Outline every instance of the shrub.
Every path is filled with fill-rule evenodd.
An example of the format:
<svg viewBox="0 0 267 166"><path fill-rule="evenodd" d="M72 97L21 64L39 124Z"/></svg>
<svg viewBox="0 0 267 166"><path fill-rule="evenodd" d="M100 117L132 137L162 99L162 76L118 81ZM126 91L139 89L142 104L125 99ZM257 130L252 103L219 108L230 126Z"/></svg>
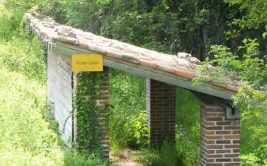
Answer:
<svg viewBox="0 0 267 166"><path fill-rule="evenodd" d="M147 146L149 142L149 130L146 123L146 111L140 111L138 113L128 117L126 117L126 122L123 126L123 129L125 132L126 130L124 139L126 140L128 146L132 148L135 148Z"/></svg>
<svg viewBox="0 0 267 166"><path fill-rule="evenodd" d="M144 91L145 87L144 79L120 72L115 71L111 70L110 75L110 120L109 124L110 130L110 137L112 149L117 151L121 148L128 146L132 148L136 148L143 147L148 145L149 135L149 131L146 124L145 101L145 95Z"/></svg>

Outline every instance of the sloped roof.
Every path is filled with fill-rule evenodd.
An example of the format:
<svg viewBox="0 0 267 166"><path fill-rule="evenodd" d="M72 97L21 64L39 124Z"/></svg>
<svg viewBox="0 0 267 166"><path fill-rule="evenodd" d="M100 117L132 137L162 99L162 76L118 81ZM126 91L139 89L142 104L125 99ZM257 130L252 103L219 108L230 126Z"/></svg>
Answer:
<svg viewBox="0 0 267 166"><path fill-rule="evenodd" d="M170 55L154 51L139 47L112 39L110 39L87 32L74 28L56 23L54 19L38 14L34 12L26 13L27 18L29 27L42 41L51 42L55 42L57 41L73 45L80 48L90 50L104 55L104 59L106 56L115 60L120 60L121 63L125 62L147 67L153 70L161 70L169 73L174 76L183 78L191 81L195 74L197 68L200 64L200 62L197 58L193 57L189 54L183 52L176 55ZM237 92L238 86L228 81L228 83L217 85L214 86L222 89L229 90L233 92Z"/></svg>

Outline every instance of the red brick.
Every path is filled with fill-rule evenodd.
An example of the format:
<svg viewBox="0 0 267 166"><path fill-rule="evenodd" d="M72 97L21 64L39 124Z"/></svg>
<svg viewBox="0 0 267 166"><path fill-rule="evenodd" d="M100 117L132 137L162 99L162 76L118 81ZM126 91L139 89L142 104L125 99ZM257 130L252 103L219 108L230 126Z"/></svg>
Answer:
<svg viewBox="0 0 267 166"><path fill-rule="evenodd" d="M221 154L213 154L211 155L206 155L208 159L209 158L221 158L225 157Z"/></svg>
<svg viewBox="0 0 267 166"><path fill-rule="evenodd" d="M222 121L222 118L220 117L210 117L206 118L206 121L216 121L214 122Z"/></svg>
<svg viewBox="0 0 267 166"><path fill-rule="evenodd" d="M240 157L240 154L224 154L224 158L225 157L237 158Z"/></svg>
<svg viewBox="0 0 267 166"><path fill-rule="evenodd" d="M238 131L234 131L231 133L236 134L240 134L240 133L239 129Z"/></svg>
<svg viewBox="0 0 267 166"><path fill-rule="evenodd" d="M222 111L221 107L211 108L213 107L204 107L205 111L206 112L223 112L223 109Z"/></svg>
<svg viewBox="0 0 267 166"><path fill-rule="evenodd" d="M221 130L223 131L216 131L216 134L222 135L231 134L233 133L231 131L227 131Z"/></svg>
<svg viewBox="0 0 267 166"><path fill-rule="evenodd" d="M231 162L231 158L222 158L220 159L216 159L216 162Z"/></svg>
<svg viewBox="0 0 267 166"><path fill-rule="evenodd" d="M222 130L222 127L214 126L212 127L206 127L206 130Z"/></svg>
<svg viewBox="0 0 267 166"><path fill-rule="evenodd" d="M214 126L215 124L215 122L209 121L210 122L206 121L203 123L203 125L208 126Z"/></svg>
<svg viewBox="0 0 267 166"><path fill-rule="evenodd" d="M235 162L233 163L225 163L225 166L240 166L240 162Z"/></svg>
<svg viewBox="0 0 267 166"><path fill-rule="evenodd" d="M233 153L238 153L239 155L240 151L240 148L236 149L232 149Z"/></svg>
<svg viewBox="0 0 267 166"><path fill-rule="evenodd" d="M230 122L216 122L216 125L230 125Z"/></svg>
<svg viewBox="0 0 267 166"><path fill-rule="evenodd" d="M225 134L224 139L240 139L240 135L226 135Z"/></svg>
<svg viewBox="0 0 267 166"><path fill-rule="evenodd" d="M146 98L147 102L146 104L147 110L148 125L150 128L150 143L153 145L160 144L164 141L165 137L174 142L175 140L175 129L176 117L175 119L176 111L176 87L159 81L148 79L147 80L147 88L146 92L147 92Z"/></svg>
<svg viewBox="0 0 267 166"><path fill-rule="evenodd" d="M240 144L240 140L232 140L233 142L233 144Z"/></svg>
<svg viewBox="0 0 267 166"><path fill-rule="evenodd" d="M216 140L216 144L230 144L232 142L229 140Z"/></svg>
<svg viewBox="0 0 267 166"><path fill-rule="evenodd" d="M236 162L240 162L240 159L238 158L235 159L234 157L233 161Z"/></svg>
<svg viewBox="0 0 267 166"><path fill-rule="evenodd" d="M205 140L203 141L207 144L215 144L215 140Z"/></svg>
<svg viewBox="0 0 267 166"><path fill-rule="evenodd" d="M207 139L216 139L214 140L218 139L222 139L224 137L222 136L215 135L213 136L206 136Z"/></svg>
<svg viewBox="0 0 267 166"><path fill-rule="evenodd" d="M202 134L209 135L214 135L215 133L215 131L205 131L207 130L203 131L204 133Z"/></svg>
<svg viewBox="0 0 267 166"><path fill-rule="evenodd" d="M206 145L205 147L208 149L222 149L224 147L221 145Z"/></svg>
<svg viewBox="0 0 267 166"><path fill-rule="evenodd" d="M209 109L209 106L205 107L205 105L202 110L201 117L201 143L202 141L201 148L201 155L202 161L201 165L218 165L231 164L235 165L239 162L233 159L239 159L240 155L240 136L239 132L240 128L240 121L238 120L226 119L224 111L220 107ZM207 151L211 149L213 151Z"/></svg>
<svg viewBox="0 0 267 166"><path fill-rule="evenodd" d="M223 163L208 163L206 164L204 165L206 166L223 166Z"/></svg>
<svg viewBox="0 0 267 166"><path fill-rule="evenodd" d="M224 129L227 130L240 130L240 126L225 126Z"/></svg>
<svg viewBox="0 0 267 166"><path fill-rule="evenodd" d="M204 150L205 153L210 154L214 154L215 152L215 150Z"/></svg>
<svg viewBox="0 0 267 166"><path fill-rule="evenodd" d="M240 145L224 145L224 147L228 149L231 148L236 148L234 149L240 148Z"/></svg>
<svg viewBox="0 0 267 166"><path fill-rule="evenodd" d="M216 150L216 154L222 154L227 153L231 153L231 150L227 150L223 149L224 150Z"/></svg>

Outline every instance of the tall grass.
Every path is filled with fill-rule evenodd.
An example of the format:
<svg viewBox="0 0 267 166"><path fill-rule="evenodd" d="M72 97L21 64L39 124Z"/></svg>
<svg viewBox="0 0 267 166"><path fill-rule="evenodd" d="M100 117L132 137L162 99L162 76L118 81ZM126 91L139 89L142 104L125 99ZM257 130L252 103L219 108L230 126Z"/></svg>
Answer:
<svg viewBox="0 0 267 166"><path fill-rule="evenodd" d="M14 34L14 33L18 33L17 32L16 30L21 26L19 26L23 17L24 11L21 9L13 10L12 12L7 10L4 5L0 3L0 15L1 19L0 28L0 39L3 40L7 40L11 38Z"/></svg>
<svg viewBox="0 0 267 166"><path fill-rule="evenodd" d="M155 149L155 148L142 149L142 150L138 152L136 156L140 162L141 162L145 165L143 166L180 166L184 165L184 164L180 156L179 155L177 150L175 144L171 143L167 141L164 141L160 148Z"/></svg>
<svg viewBox="0 0 267 166"><path fill-rule="evenodd" d="M65 147L57 135L55 123L48 119L48 111L46 104L46 84L44 56L42 48L37 40L23 29L22 19L24 14L23 10L18 9L12 10L8 10L0 3L0 136L0 165L11 166L38 166L49 165L53 166L62 165L71 166L75 165L85 166L106 165L102 160L95 156L87 158Z"/></svg>
<svg viewBox="0 0 267 166"><path fill-rule="evenodd" d="M45 92L45 87L37 81L30 80L26 77L18 73L7 70L4 66L1 65L0 70L0 87L1 91L0 96L0 131L1 135L0 140L0 163L6 165L62 165L64 153L57 144L57 136L49 127L49 123L43 119L42 113L46 111Z"/></svg>
<svg viewBox="0 0 267 166"><path fill-rule="evenodd" d="M53 130L49 129L49 123L45 120L43 115L46 110L46 99L44 82L45 78L45 66L41 59L43 54L39 45L36 40L32 40L17 34L21 34L18 29L24 13L20 11L7 11L1 4L0 23L1 28L0 37L0 92L0 131L1 135L0 140L0 165L63 165L64 152L57 143L58 141L56 133Z"/></svg>
<svg viewBox="0 0 267 166"><path fill-rule="evenodd" d="M189 91L184 89L178 88L177 87L176 96L176 100L177 98L176 105L176 146L177 152L184 164L182 165L189 165L187 166L195 165L199 165L200 157L200 108L201 104L199 100Z"/></svg>
<svg viewBox="0 0 267 166"><path fill-rule="evenodd" d="M145 79L140 77L134 76L119 71L111 70L110 71L110 119L109 123L110 131L111 150L113 154L117 153L123 148L129 147L132 148L138 148L143 147L148 145L149 131L146 124L145 98Z"/></svg>

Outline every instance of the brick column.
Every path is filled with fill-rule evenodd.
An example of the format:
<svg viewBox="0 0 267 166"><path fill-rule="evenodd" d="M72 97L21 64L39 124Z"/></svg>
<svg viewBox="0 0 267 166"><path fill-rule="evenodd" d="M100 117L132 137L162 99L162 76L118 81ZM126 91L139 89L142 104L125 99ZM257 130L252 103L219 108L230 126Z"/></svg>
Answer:
<svg viewBox="0 0 267 166"><path fill-rule="evenodd" d="M146 100L147 118L148 126L150 129L150 141L151 145L157 145L161 144L164 140L165 139L175 142L175 138L176 108L176 87L165 83L150 79L147 79L147 91L146 96L147 102Z"/></svg>
<svg viewBox="0 0 267 166"><path fill-rule="evenodd" d="M100 94L95 95L91 95L85 96L88 101L90 100L92 103L101 108L105 111L101 112L97 120L95 119L90 119L90 116L88 120L89 121L96 121L96 125L100 125L96 127L103 129L101 131L101 137L102 135L100 142L101 145L103 150L103 154L106 159L109 159L109 136L107 120L108 109L109 93L109 75L108 68L104 67L104 75L101 86ZM74 117L73 119L74 121L73 125L74 124L73 128L74 134L73 132L74 142L76 142L78 136L77 131L77 126L79 126L79 120L78 122L74 115ZM79 77L79 74L75 73L73 75L73 83L74 89L75 89L78 83L76 82L78 81L77 77ZM95 135L98 133L91 133L89 134ZM75 110L75 114L79 110Z"/></svg>
<svg viewBox="0 0 267 166"><path fill-rule="evenodd" d="M225 108L218 105L214 106L206 105L203 106L201 112L201 165L204 166L210 165L215 166L240 166L240 118L236 118L230 119L226 118Z"/></svg>
<svg viewBox="0 0 267 166"><path fill-rule="evenodd" d="M92 100L94 100L97 106L105 110L101 113L99 119L100 126L103 130L101 143L103 150L104 157L107 159L109 159L109 139L108 124L106 124L107 120L106 118L108 113L108 108L109 90L109 75L108 68L105 67L104 70L104 75L103 82L102 82L100 95L96 98L93 97Z"/></svg>

